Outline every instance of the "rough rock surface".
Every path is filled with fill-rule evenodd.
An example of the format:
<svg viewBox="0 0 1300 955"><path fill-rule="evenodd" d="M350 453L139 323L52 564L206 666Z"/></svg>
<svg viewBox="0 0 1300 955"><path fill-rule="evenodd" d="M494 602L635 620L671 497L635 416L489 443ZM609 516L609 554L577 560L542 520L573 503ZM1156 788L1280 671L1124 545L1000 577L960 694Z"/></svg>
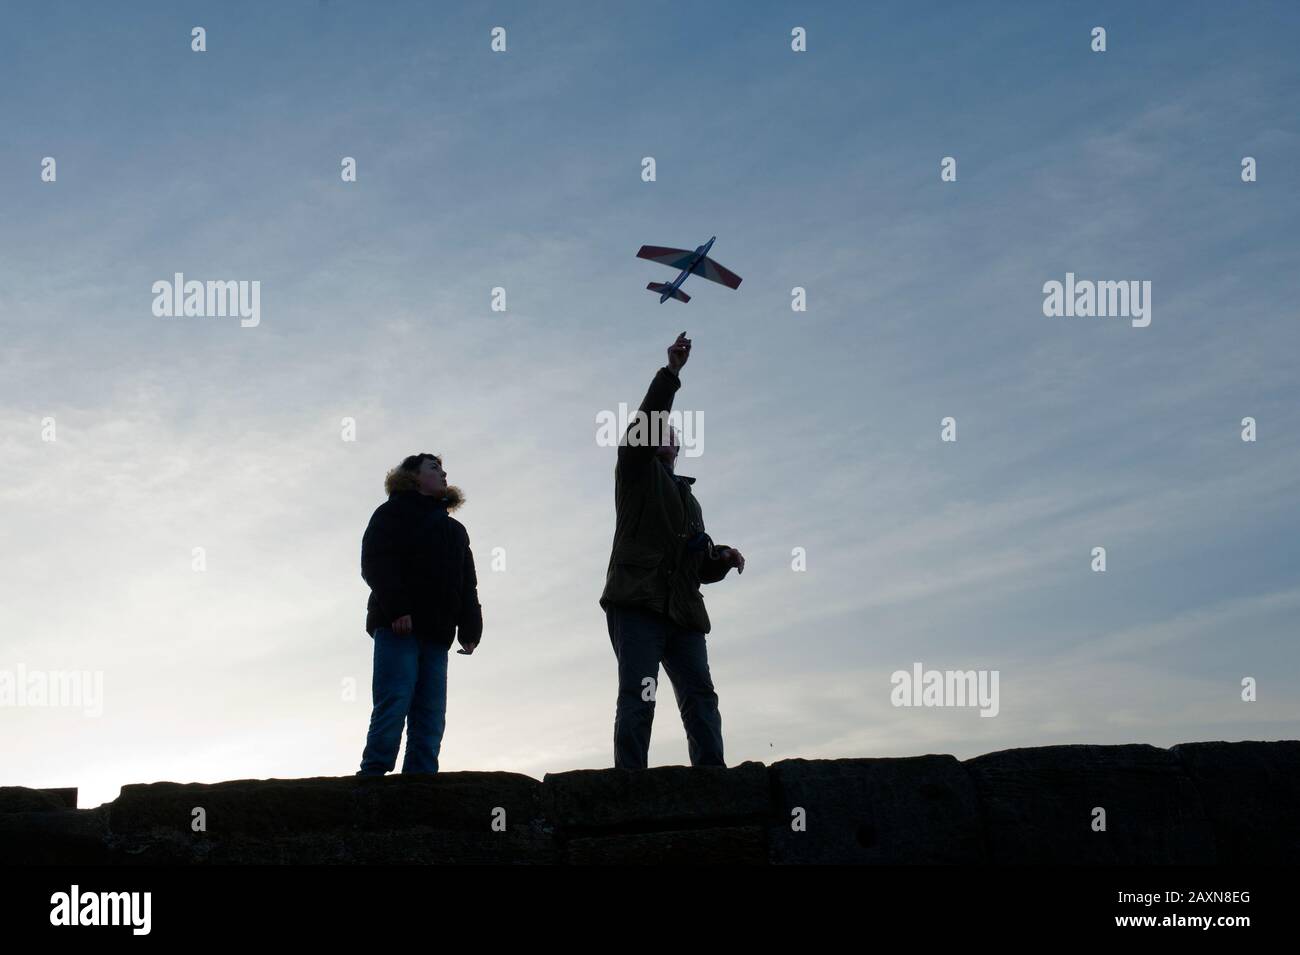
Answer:
<svg viewBox="0 0 1300 955"><path fill-rule="evenodd" d="M1167 750L1141 744L1048 746L991 753L963 762L948 755L746 763L730 768L659 767L647 770L582 770L547 775L543 781L505 772L452 772L433 775L246 780L208 784L163 782L124 786L118 799L94 809L75 809L75 791L0 787L0 857L10 864L466 864L1100 864L1295 863L1300 857L1300 741L1184 743Z"/></svg>

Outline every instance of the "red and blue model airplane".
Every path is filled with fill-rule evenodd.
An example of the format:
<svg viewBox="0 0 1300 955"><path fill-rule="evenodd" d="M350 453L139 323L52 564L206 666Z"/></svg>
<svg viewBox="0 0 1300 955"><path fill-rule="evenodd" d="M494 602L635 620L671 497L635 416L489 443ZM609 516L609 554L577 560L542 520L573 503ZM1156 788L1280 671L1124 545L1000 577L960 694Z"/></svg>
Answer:
<svg viewBox="0 0 1300 955"><path fill-rule="evenodd" d="M642 246L636 256L674 268L681 272L671 284L652 282L647 285L648 290L660 293L660 305L670 297L686 303L690 301L690 296L679 290L688 275L695 274L733 289L739 288L742 278L706 256L716 239L714 235L705 245L698 247L693 251L655 246Z"/></svg>

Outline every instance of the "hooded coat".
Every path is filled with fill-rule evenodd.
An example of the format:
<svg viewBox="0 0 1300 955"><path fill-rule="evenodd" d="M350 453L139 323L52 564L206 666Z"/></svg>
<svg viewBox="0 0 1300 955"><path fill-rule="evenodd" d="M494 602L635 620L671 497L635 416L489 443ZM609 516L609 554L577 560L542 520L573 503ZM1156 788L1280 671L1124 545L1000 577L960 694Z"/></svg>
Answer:
<svg viewBox="0 0 1300 955"><path fill-rule="evenodd" d="M447 496L441 499L419 493L417 475L399 468L389 473L385 485L389 499L375 510L363 535L361 551L361 575L370 588L365 629L373 637L376 627L390 627L393 621L408 614L412 619L412 637L427 637L449 648L458 632L463 643L478 643L482 632L482 614L477 593L477 575L466 527L447 513L461 504L460 491L449 487Z"/></svg>
<svg viewBox="0 0 1300 955"><path fill-rule="evenodd" d="M604 591L599 601L602 608L617 606L636 607L665 614L680 627L707 634L712 629L699 585L724 579L731 566L715 553L723 547L714 545L706 533L701 510L692 490L695 478L678 475L660 460L653 445L629 442L635 419L620 445L615 470L615 532ZM666 368L661 368L652 380L638 413L668 415L681 380Z"/></svg>

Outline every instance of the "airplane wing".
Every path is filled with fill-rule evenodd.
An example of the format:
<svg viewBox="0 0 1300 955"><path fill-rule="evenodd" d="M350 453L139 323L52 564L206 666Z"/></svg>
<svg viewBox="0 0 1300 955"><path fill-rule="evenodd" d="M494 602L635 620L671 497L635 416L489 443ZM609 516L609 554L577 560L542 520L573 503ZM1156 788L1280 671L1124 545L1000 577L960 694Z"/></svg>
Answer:
<svg viewBox="0 0 1300 955"><path fill-rule="evenodd" d="M653 261L671 268L680 270L686 268L694 254L694 251L663 247L643 245L637 253L637 257Z"/></svg>
<svg viewBox="0 0 1300 955"><path fill-rule="evenodd" d="M737 275L708 257L704 257L692 270L692 274L697 274L708 280L721 284L732 289L738 288L742 281L741 277Z"/></svg>

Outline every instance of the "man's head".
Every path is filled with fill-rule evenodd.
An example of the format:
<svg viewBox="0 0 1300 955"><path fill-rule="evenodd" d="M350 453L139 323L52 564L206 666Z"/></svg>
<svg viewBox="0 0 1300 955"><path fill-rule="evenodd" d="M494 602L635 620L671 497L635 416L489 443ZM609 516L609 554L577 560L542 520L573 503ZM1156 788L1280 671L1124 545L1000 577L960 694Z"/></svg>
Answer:
<svg viewBox="0 0 1300 955"><path fill-rule="evenodd" d="M680 449L680 442L674 427L666 426L663 433L662 442L656 450L656 456L672 472L675 468L675 462Z"/></svg>

